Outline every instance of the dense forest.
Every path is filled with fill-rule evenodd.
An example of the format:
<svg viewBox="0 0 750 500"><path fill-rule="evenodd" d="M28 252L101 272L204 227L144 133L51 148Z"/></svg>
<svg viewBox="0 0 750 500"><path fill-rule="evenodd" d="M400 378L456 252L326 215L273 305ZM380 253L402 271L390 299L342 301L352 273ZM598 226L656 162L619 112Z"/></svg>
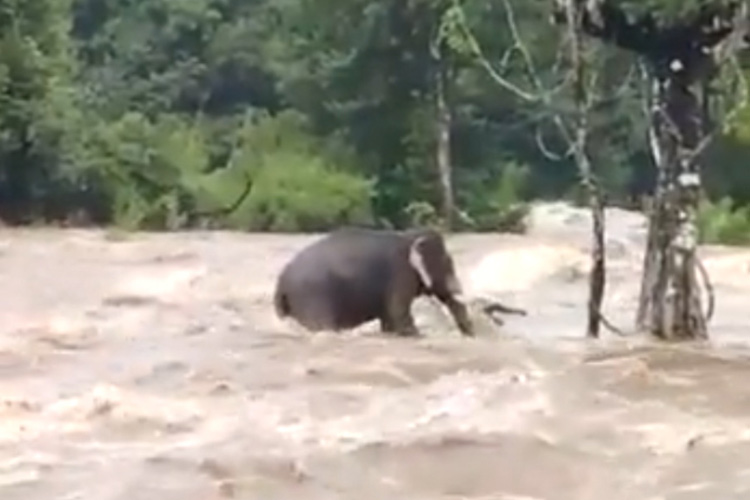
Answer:
<svg viewBox="0 0 750 500"><path fill-rule="evenodd" d="M553 122L574 112L561 49L566 31L552 22L553 0L85 0L0 0L0 218L8 224L47 223L95 223L142 229L177 229L205 224L256 231L316 231L347 223L399 227L454 216L457 230L511 230L526 201L534 199L567 199L583 203L578 170ZM648 147L643 80L634 54L591 41L587 50L592 93L598 96L589 121L588 153L610 205L635 206L654 188L655 171ZM750 235L750 170L744 167L750 152L750 108L741 107L703 154L706 211L722 221L712 236L739 241ZM251 190L234 211L202 217L233 203L247 185ZM652 0L649 9L676 3Z"/></svg>

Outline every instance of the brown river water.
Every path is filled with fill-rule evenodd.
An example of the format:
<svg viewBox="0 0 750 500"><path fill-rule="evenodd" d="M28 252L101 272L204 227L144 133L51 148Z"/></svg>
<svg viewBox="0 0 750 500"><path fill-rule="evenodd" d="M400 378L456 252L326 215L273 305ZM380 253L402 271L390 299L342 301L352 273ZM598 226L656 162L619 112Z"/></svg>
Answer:
<svg viewBox="0 0 750 500"><path fill-rule="evenodd" d="M509 317L501 330L481 318L479 338L461 338L444 311L423 298L413 307L424 338L406 339L380 336L373 323L351 332L311 334L274 317L270 296L280 266L316 235L262 235L222 232L119 235L93 230L0 230L0 498L4 500L324 500L531 499L548 500L717 500L750 498L750 366L748 359L750 250L713 247L701 249L719 299L708 345L658 345L637 336L584 341L588 220L584 212L559 205L541 205L535 209L530 235L459 235L448 239L468 294L491 296L529 311L529 317ZM609 283L606 314L627 330L635 315L644 227L641 216L613 209L609 214Z"/></svg>

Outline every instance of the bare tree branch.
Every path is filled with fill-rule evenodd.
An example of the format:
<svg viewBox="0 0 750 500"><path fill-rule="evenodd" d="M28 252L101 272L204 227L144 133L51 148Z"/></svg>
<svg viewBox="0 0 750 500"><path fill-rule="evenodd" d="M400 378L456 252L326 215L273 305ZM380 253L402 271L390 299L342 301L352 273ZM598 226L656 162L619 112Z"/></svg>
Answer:
<svg viewBox="0 0 750 500"><path fill-rule="evenodd" d="M564 155L556 155L546 146L540 126L536 131L536 140L542 154L553 160L559 160L565 157L573 157L578 167L581 182L589 195L589 202L592 212L592 268L590 280L587 335L597 338L599 334L599 325L602 318L601 308L606 280L604 241L604 217L603 198L586 150L589 130L589 114L596 104L595 89L598 85L598 74L586 75L583 45L580 35L583 11L579 10L576 1L570 0L566 3L566 15L570 28L562 45L567 51L572 68L563 77L560 83L550 90L546 89L533 59L520 34L514 9L509 0L503 0L507 24L512 40L512 45L502 58L503 65L510 59L509 53L517 51L523 56L526 73L532 83L533 91L524 90L505 79L492 67L466 25L465 17L461 17L461 29L468 40L479 63L498 84L529 103L541 102L547 109L554 110L552 98L570 85L573 87L576 110L574 124L569 126L561 112L552 112L551 120L568 148ZM622 85L618 88L618 92L628 88L633 72L631 68ZM562 48L556 57L555 66L557 70L564 58Z"/></svg>

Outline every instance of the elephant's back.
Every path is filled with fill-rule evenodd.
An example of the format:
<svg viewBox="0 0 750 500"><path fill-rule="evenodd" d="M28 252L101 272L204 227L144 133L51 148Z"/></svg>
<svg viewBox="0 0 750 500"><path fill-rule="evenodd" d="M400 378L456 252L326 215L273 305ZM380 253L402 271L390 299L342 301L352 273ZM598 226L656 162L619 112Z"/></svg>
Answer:
<svg viewBox="0 0 750 500"><path fill-rule="evenodd" d="M319 281L339 277L343 279L372 279L372 275L385 276L399 249L400 240L388 234L381 234L365 229L353 228L334 232L302 249L282 270L280 280L292 280Z"/></svg>
<svg viewBox="0 0 750 500"><path fill-rule="evenodd" d="M391 277L393 265L401 248L402 240L392 234L364 229L353 228L336 231L302 249L282 270L278 280L277 287L292 293L318 294L323 297L356 307L359 302L366 301L383 294Z"/></svg>

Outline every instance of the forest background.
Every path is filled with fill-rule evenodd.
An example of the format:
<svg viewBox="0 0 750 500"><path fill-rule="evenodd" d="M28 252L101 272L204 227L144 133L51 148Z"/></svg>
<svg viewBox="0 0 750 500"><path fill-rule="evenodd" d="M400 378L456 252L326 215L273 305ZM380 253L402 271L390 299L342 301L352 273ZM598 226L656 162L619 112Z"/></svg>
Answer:
<svg viewBox="0 0 750 500"><path fill-rule="evenodd" d="M174 230L203 225L252 231L323 231L346 223L397 228L450 221L454 230L518 232L529 201L543 199L585 201L575 163L556 131L554 118L575 112L571 93L561 90L547 99L526 99L498 84L498 76L521 89L563 89L560 52L565 31L551 22L551 0L213 0L0 0L0 219L8 224L90 223L146 230ZM648 147L643 81L633 54L593 43L587 59L598 76L591 91L600 96L589 119L588 153L610 206L637 207L654 186L655 168ZM703 154L705 197L699 225L704 242L750 243L750 106L743 106ZM207 218L199 216L233 203L250 181L250 192L233 212ZM469 50L445 41L459 28L471 33ZM512 13L524 46L519 51L507 21ZM439 174L450 169L451 207L446 208L446 179ZM750 61L740 61L743 74L750 70ZM653 0L650 4L670 4L672 0ZM527 56L536 70L530 74Z"/></svg>

